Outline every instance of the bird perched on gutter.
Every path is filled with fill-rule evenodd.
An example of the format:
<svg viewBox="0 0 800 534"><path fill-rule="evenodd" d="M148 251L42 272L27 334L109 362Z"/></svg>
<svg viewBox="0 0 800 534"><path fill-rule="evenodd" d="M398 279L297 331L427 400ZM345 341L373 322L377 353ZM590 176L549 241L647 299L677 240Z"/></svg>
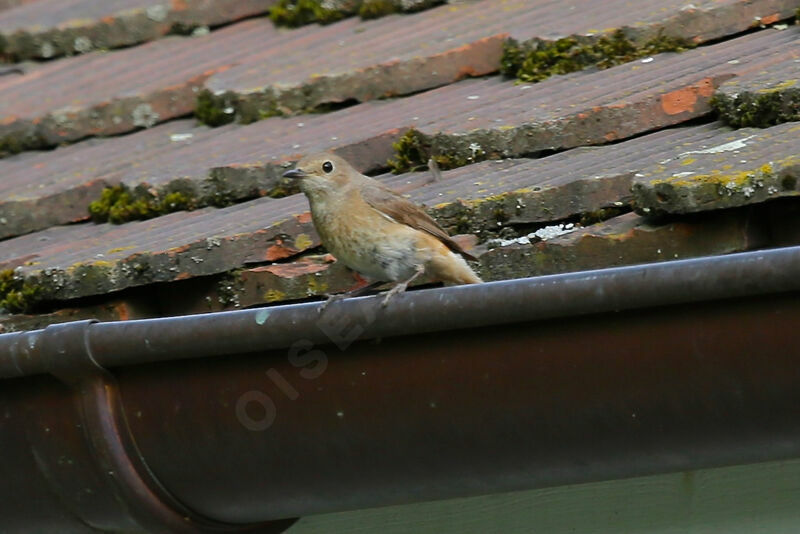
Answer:
<svg viewBox="0 0 800 534"><path fill-rule="evenodd" d="M482 282L464 259L476 260L465 251L421 208L371 178L360 174L342 158L328 153L307 156L299 161L294 169L285 172L283 176L299 180L300 188L309 200L313 222L324 245L339 261L370 280L371 284L342 296L351 296L387 282L397 283L383 298L384 307L394 295L404 291L409 284L425 272L435 279L452 284L470 284Z"/></svg>

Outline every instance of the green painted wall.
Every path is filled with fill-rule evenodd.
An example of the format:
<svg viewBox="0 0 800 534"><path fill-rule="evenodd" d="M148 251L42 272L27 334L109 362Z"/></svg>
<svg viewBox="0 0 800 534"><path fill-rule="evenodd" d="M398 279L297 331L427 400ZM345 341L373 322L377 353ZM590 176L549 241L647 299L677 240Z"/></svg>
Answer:
<svg viewBox="0 0 800 534"><path fill-rule="evenodd" d="M301 519L287 534L374 533L386 534L405 533L532 533L560 534L573 533L613 534L642 532L663 534L694 533L752 534L763 533L800 533L800 459L788 461L748 465L511 493L322 515Z"/></svg>

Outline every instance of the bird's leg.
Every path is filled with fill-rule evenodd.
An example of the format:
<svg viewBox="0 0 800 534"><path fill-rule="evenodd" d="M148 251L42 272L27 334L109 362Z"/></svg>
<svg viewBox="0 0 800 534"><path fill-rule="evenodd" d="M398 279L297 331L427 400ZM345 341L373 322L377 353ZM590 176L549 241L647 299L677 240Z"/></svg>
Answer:
<svg viewBox="0 0 800 534"><path fill-rule="evenodd" d="M400 282L387 292L382 302L382 306L385 307L393 296L397 294L405 291L408 285L421 275L423 274L425 269L423 265L417 265L414 274L406 280L402 282Z"/></svg>
<svg viewBox="0 0 800 534"><path fill-rule="evenodd" d="M376 281L361 287L342 293L330 295L327 295L328 298L323 302L319 309L320 315L331 303L348 298L359 296L368 291L376 288L385 283L382 281Z"/></svg>

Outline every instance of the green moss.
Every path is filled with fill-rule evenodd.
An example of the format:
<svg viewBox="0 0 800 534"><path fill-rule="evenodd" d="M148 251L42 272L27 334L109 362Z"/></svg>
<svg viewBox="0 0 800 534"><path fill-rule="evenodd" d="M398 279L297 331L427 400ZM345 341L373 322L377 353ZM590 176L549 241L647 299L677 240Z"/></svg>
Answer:
<svg viewBox="0 0 800 534"><path fill-rule="evenodd" d="M492 210L492 217L497 224L502 224L508 221L509 217L505 211L504 207L501 204Z"/></svg>
<svg viewBox="0 0 800 534"><path fill-rule="evenodd" d="M626 213L630 212L630 207L626 206L624 207L609 207L591 211L585 212L580 215L579 224L584 227L601 222Z"/></svg>
<svg viewBox="0 0 800 534"><path fill-rule="evenodd" d="M412 129L404 134L397 142L392 145L396 155L394 158L388 160L387 164L393 173L398 174L427 168L427 162L430 156L430 146L423 137L421 133L416 130Z"/></svg>
<svg viewBox="0 0 800 534"><path fill-rule="evenodd" d="M0 139L0 156L6 156L20 153L26 149L25 144L16 136L10 135Z"/></svg>
<svg viewBox="0 0 800 534"><path fill-rule="evenodd" d="M281 112L277 108L274 104L265 108L260 108L258 111L258 120L262 120L278 116L283 116ZM242 121L243 124L248 124L256 121L256 119L250 120L246 120L248 119Z"/></svg>
<svg viewBox="0 0 800 534"><path fill-rule="evenodd" d="M109 262L103 261L95 263L85 263L74 265L68 269L71 273L71 277L78 291L102 293L112 289L110 280L113 276L113 265L109 265Z"/></svg>
<svg viewBox="0 0 800 534"><path fill-rule="evenodd" d="M507 195L495 195L489 197L465 201L448 202L431 207L429 213L449 232L455 234L476 234L481 242L508 232L510 218L507 200Z"/></svg>
<svg viewBox="0 0 800 534"><path fill-rule="evenodd" d="M118 201L113 204L109 207L108 220L113 223L121 223L132 220L137 220L150 218L156 216L151 211L147 200L141 198L133 199L128 194L124 194L119 197Z"/></svg>
<svg viewBox="0 0 800 534"><path fill-rule="evenodd" d="M220 208L232 205L236 198L228 183L225 173L225 169L221 168L219 169L212 169L211 173L206 183L205 190L203 197L208 205Z"/></svg>
<svg viewBox="0 0 800 534"><path fill-rule="evenodd" d="M223 95L219 96L215 95L210 91L206 89L198 93L195 109L195 117L201 122L210 126L219 126L233 122L235 118L235 107L229 96Z"/></svg>
<svg viewBox="0 0 800 534"><path fill-rule="evenodd" d="M364 0L359 10L359 16L363 19L374 19L398 12L398 10L393 0Z"/></svg>
<svg viewBox="0 0 800 534"><path fill-rule="evenodd" d="M537 40L521 44L511 38L505 43L504 52L501 62L503 73L517 78L521 81L530 82L537 82L557 74L564 74L580 70L594 63L588 53L592 48L581 46L577 38L568 37L552 42Z"/></svg>
<svg viewBox="0 0 800 534"><path fill-rule="evenodd" d="M218 302L225 307L240 307L240 294L244 291L242 278L240 269L236 269L228 272L221 276L217 284L217 292Z"/></svg>
<svg viewBox="0 0 800 534"><path fill-rule="evenodd" d="M455 219L453 227L456 231L454 233L458 234L469 233L472 229L472 222L465 212Z"/></svg>
<svg viewBox="0 0 800 534"><path fill-rule="evenodd" d="M10 47L9 55L14 63L29 59L39 57L40 46L37 42L37 38L31 33L23 30L15 35Z"/></svg>
<svg viewBox="0 0 800 534"><path fill-rule="evenodd" d="M334 22L353 14L357 12L360 2L354 1L348 1L292 0L280 0L270 11L270 18L277 26L297 27L315 22L325 24Z"/></svg>
<svg viewBox="0 0 800 534"><path fill-rule="evenodd" d="M8 45L7 39L0 33L0 62L11 62L11 58L6 55L6 52Z"/></svg>
<svg viewBox="0 0 800 534"><path fill-rule="evenodd" d="M90 203L88 209L92 220L96 222L109 222L117 224L135 220L143 220L178 211L195 209L198 205L196 199L187 192L179 191L166 192L160 197L143 188L132 189L122 183L115 186L107 187L102 191L100 199Z"/></svg>
<svg viewBox="0 0 800 534"><path fill-rule="evenodd" d="M299 187L293 182L291 182L287 179L280 180L276 186L267 191L266 196L273 198L282 198L299 192Z"/></svg>
<svg viewBox="0 0 800 534"><path fill-rule="evenodd" d="M165 195L159 204L159 211L165 213L169 213L177 211L188 211L194 209L196 206L196 201L185 193L179 192L172 192Z"/></svg>
<svg viewBox="0 0 800 534"><path fill-rule="evenodd" d="M421 11L438 5L445 4L447 0L400 0L397 5L401 11L405 13L412 13Z"/></svg>
<svg viewBox="0 0 800 534"><path fill-rule="evenodd" d="M396 154L394 158L388 160L387 164L393 173L398 174L406 172L424 171L428 169L427 165L428 159L433 159L438 165L440 170L449 170L485 160L488 156L484 150L473 143L466 147L453 145L445 147L433 148L430 140L417 130L411 129L404 134L393 146Z"/></svg>
<svg viewBox="0 0 800 534"><path fill-rule="evenodd" d="M441 170L448 170L453 169L481 161L485 159L485 154L482 152L477 152L474 157L464 157L454 154L443 154L433 155L432 157L436 162Z"/></svg>
<svg viewBox="0 0 800 534"><path fill-rule="evenodd" d="M0 308L12 313L26 313L34 309L41 299L41 292L39 287L31 285L16 275L12 269L7 269L0 272Z"/></svg>
<svg viewBox="0 0 800 534"><path fill-rule="evenodd" d="M396 13L420 11L445 2L441 0L336 0L281 0L270 10L270 17L277 26L296 27L313 23L327 24L358 13L362 19L372 19Z"/></svg>
<svg viewBox="0 0 800 534"><path fill-rule="evenodd" d="M48 145L45 141L39 134L12 133L0 138L0 157L4 157L22 152L27 150L38 149Z"/></svg>
<svg viewBox="0 0 800 534"><path fill-rule="evenodd" d="M101 199L91 202L88 209L91 217L95 222L112 222L117 223L129 220L147 218L149 210L148 207L149 202L142 198L135 198L132 192L127 186L122 184L115 186L107 187L101 192Z"/></svg>
<svg viewBox="0 0 800 534"><path fill-rule="evenodd" d="M665 52L676 52L683 51L694 46L691 42L683 39L665 36L661 33L646 42L640 44L628 38L621 29L615 32L597 37L584 37L574 36L551 41L536 39L523 43L510 38L505 42L503 55L501 61L501 71L508 76L515 77L522 82L537 82L554 75L574 72L593 66L603 69L644 57Z"/></svg>
<svg viewBox="0 0 800 534"><path fill-rule="evenodd" d="M748 127L757 127L762 128L776 125L782 123L800 120L800 89L790 88L791 89L769 91L760 93L744 92L733 97L719 92L712 97L710 104L722 121L735 128Z"/></svg>
<svg viewBox="0 0 800 534"><path fill-rule="evenodd" d="M497 225L489 223L479 217L471 203L465 202L448 202L450 203L441 204L430 209L428 213L436 219L439 224L451 234L463 234L472 233L481 236L484 229L490 228Z"/></svg>
<svg viewBox="0 0 800 534"><path fill-rule="evenodd" d="M667 36L663 34L662 30L657 35L647 41L641 46L637 46L636 56L633 59L644 57L651 55L670 52L681 52L695 48L697 44L684 38Z"/></svg>
<svg viewBox="0 0 800 534"><path fill-rule="evenodd" d="M287 107L280 107L276 101L274 95L270 94L270 90L265 92L255 92L246 96L232 97L227 99L229 103L227 108L221 108L230 110L235 108L236 120L242 124L249 124L261 120L277 116L283 116L291 113L291 109Z"/></svg>
<svg viewBox="0 0 800 534"><path fill-rule="evenodd" d="M513 38L509 38L504 41L500 67L500 72L509 77L517 77L520 70L532 45L528 43L524 44Z"/></svg>
<svg viewBox="0 0 800 534"><path fill-rule="evenodd" d="M170 29L170 33L177 35L189 36L199 27L197 24L177 22L174 22Z"/></svg>

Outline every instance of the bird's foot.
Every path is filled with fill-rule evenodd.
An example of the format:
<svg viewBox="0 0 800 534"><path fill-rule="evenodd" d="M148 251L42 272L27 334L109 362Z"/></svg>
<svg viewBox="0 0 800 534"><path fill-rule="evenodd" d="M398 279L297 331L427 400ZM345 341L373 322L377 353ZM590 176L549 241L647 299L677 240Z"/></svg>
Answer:
<svg viewBox="0 0 800 534"><path fill-rule="evenodd" d="M405 291L408 285L412 282L417 278L423 274L425 269L423 265L417 265L414 274L404 281L399 283L389 290L385 296L382 302L382 307L386 307L390 299L394 296Z"/></svg>
<svg viewBox="0 0 800 534"><path fill-rule="evenodd" d="M345 299L348 295L348 293L339 293L341 294L326 295L327 297L325 301L321 305L318 309L318 314L322 314L329 305L337 301Z"/></svg>
<svg viewBox="0 0 800 534"><path fill-rule="evenodd" d="M351 297L355 297L374 289L383 284L380 280L376 282L372 282L366 285L343 293L326 295L327 298L318 309L318 313L322 314L329 305L337 301Z"/></svg>
<svg viewBox="0 0 800 534"><path fill-rule="evenodd" d="M397 283L393 288L388 291L382 301L382 307L386 307L391 298L396 295L405 291L407 287L407 282Z"/></svg>

